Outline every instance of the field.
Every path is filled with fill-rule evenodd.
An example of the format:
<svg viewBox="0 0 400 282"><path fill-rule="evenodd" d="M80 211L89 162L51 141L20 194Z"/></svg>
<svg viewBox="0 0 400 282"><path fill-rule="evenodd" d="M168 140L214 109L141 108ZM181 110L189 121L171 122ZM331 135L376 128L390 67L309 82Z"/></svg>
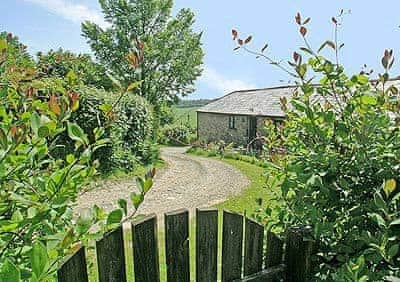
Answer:
<svg viewBox="0 0 400 282"><path fill-rule="evenodd" d="M174 115L175 119L175 123L186 124L184 123L189 123L191 127L196 128L197 128L197 118L196 111L199 107L195 106L197 107L174 107L172 108Z"/></svg>

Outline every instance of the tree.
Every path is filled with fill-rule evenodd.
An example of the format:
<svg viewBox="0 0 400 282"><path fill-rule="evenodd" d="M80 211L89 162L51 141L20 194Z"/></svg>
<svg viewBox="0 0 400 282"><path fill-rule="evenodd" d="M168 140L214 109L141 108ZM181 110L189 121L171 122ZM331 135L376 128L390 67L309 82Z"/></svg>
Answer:
<svg viewBox="0 0 400 282"><path fill-rule="evenodd" d="M107 0L99 0L104 16L110 27L103 29L94 23L86 22L82 24L82 31L98 60L125 86L133 81L142 80L142 85L138 90L138 94L145 97L157 109L164 104L171 104L177 101L178 97L187 95L194 91L193 84L202 71L201 66L204 54L201 48L201 33L196 33L191 29L194 22L194 15L189 9L181 9L175 17L170 16L173 4L173 0L137 0L133 1Z"/></svg>

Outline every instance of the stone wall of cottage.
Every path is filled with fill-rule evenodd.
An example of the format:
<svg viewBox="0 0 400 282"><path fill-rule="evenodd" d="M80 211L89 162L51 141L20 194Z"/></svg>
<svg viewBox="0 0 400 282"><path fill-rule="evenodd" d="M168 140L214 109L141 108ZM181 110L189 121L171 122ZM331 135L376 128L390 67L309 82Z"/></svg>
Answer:
<svg viewBox="0 0 400 282"><path fill-rule="evenodd" d="M233 143L237 145L247 145L248 141L249 117L247 116L235 115L235 129L229 129L229 115L200 112L197 113L198 125L198 137L200 141L208 142L215 142L223 140L227 143ZM266 135L265 125L265 121L270 118L262 117L257 117L256 121L257 125L257 131L261 133L261 135Z"/></svg>
<svg viewBox="0 0 400 282"><path fill-rule="evenodd" d="M235 128L230 130L229 125L229 115L199 112L197 113L198 125L198 134L199 140L207 142L215 142L221 140L223 140L228 143L233 143L237 145L246 145L248 140L248 117L235 115Z"/></svg>

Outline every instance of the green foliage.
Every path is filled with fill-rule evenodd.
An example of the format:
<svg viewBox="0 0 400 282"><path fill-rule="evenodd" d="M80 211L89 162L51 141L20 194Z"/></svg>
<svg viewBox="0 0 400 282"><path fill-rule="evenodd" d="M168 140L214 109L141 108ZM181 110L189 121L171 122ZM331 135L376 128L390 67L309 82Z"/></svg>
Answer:
<svg viewBox="0 0 400 282"><path fill-rule="evenodd" d="M322 56L311 48L308 42L306 25L309 19L302 23L300 13L295 18L300 28L300 33L306 46L293 54L293 61L288 62L293 71L279 64L280 68L297 78L298 89L291 101L282 101L282 106L287 112L287 120L281 136L287 150L287 155L281 159L281 169L274 172L282 182L281 189L285 205L274 211L277 225L283 226L301 224L312 226L319 247L316 259L315 279L333 281L382 281L386 275L400 276L400 231L399 227L400 209L400 190L396 185L399 181L400 142L399 119L400 102L396 83L389 80L388 72L393 64L393 52L386 50L382 59L382 64L385 70L379 77L379 81L371 81L370 74L364 72L349 76L339 62L338 51L342 45L335 41L322 44L320 50L330 46L335 52L334 61ZM332 18L336 35L338 26L337 20ZM314 76L319 79L318 85L313 81ZM269 56L261 53L269 62Z"/></svg>
<svg viewBox="0 0 400 282"><path fill-rule="evenodd" d="M173 124L171 125L167 125L162 128L161 131L159 138L159 142L163 144L176 145L180 146L185 145L189 145L193 140L194 142L195 136L194 137L195 130L188 124Z"/></svg>
<svg viewBox="0 0 400 282"><path fill-rule="evenodd" d="M20 68L24 67L26 71L33 67L35 64L32 58L29 54L27 50L27 46L26 46L19 41L18 37L14 36L10 33L4 32L0 32L0 61L3 72L10 69L11 66ZM13 75L17 75L19 73L13 73Z"/></svg>
<svg viewBox="0 0 400 282"><path fill-rule="evenodd" d="M107 90L113 90L113 84L107 76L104 67L92 61L90 55L86 54L79 54L77 55L71 52L59 49L56 51L51 50L46 53L39 52L37 55L37 64L40 71L48 77L55 77L66 78L71 85L82 84L99 88L103 88Z"/></svg>
<svg viewBox="0 0 400 282"><path fill-rule="evenodd" d="M157 145L153 143L152 139L153 133L153 111L151 105L142 97L134 95L124 95L124 96L114 110L114 122L111 128L113 139L114 140L113 147L117 154L112 156L112 161L114 166L122 169L131 170L136 163L139 162L147 164L158 159L158 149ZM105 97L105 101L110 104L116 101L112 97L112 99Z"/></svg>
<svg viewBox="0 0 400 282"><path fill-rule="evenodd" d="M179 10L175 18L171 16L173 1L148 0L130 1L108 0L99 0L105 19L113 25L103 30L98 25L88 22L83 23L82 28L83 34L87 39L96 57L125 87L132 81L144 81L136 93L147 99L157 110L162 105L166 103L170 104L176 101L179 95L183 96L193 92L193 85L195 80L201 73L201 67L203 56L200 40L201 35L192 31L192 26L194 22L194 14L186 9Z"/></svg>
<svg viewBox="0 0 400 282"><path fill-rule="evenodd" d="M79 106L79 94L74 91L73 86L59 78L40 78L40 74L28 64L25 68L25 54L16 52L14 41L0 39L1 54L5 59L0 60L0 146L0 281L51 281L54 277L59 263L68 255L74 252L82 243L86 244L89 239L100 238L104 232L131 218L134 214L120 216L127 209L125 205L108 215L104 210L96 206L77 216L73 217L73 208L82 189L96 173L96 162L92 162L94 152L111 142L102 135L107 131L101 124L88 135L71 117ZM61 156L53 155L58 139L63 136L75 148L74 153ZM154 170L146 175L140 194L142 199L151 186ZM141 201L135 201L134 204L137 208Z"/></svg>

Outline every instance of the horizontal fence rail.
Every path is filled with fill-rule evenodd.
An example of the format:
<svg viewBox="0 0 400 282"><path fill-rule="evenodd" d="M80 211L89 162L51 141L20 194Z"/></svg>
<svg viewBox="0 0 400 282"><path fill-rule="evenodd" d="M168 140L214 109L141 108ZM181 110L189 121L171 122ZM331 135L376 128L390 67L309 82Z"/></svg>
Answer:
<svg viewBox="0 0 400 282"><path fill-rule="evenodd" d="M134 281L141 282L155 282L163 280L160 274L161 263L165 263L166 273L166 281L177 282L197 281L201 282L232 281L241 282L250 281L254 282L263 281L308 281L310 270L310 260L312 245L310 241L304 239L310 231L303 228L292 228L287 231L285 243L274 234L265 230L263 226L239 214L223 211L222 218L222 226L219 226L219 213L217 209L197 209L195 217L195 254L192 262L190 258L189 229L189 211L183 210L167 213L164 218L165 244L165 262L160 262L157 222L156 216L152 215L132 222L132 247L134 274ZM97 270L99 281L116 281L120 282L127 281L125 260L124 235L122 225L120 227L104 235L102 239L96 242ZM58 281L67 282L89 282L84 246L62 264L58 271ZM195 265L195 273L190 272L190 264Z"/></svg>

